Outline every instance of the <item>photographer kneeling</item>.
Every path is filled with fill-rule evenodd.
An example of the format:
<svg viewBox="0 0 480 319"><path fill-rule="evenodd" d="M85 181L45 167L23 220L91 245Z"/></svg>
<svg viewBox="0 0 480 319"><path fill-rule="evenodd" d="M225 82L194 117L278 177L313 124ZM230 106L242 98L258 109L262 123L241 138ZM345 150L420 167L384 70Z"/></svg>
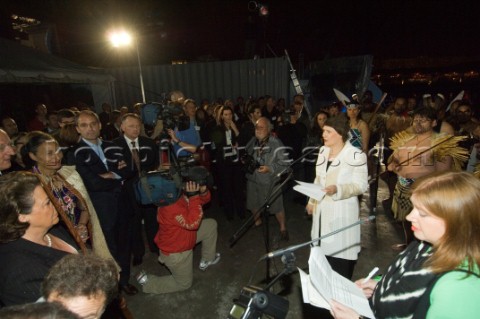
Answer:
<svg viewBox="0 0 480 319"><path fill-rule="evenodd" d="M159 261L167 266L172 275L158 276L147 274L143 271L137 276L137 280L143 287L143 292L159 294L185 290L191 287L193 279L193 248L197 243L202 242L202 257L199 267L202 271L220 261L220 254L216 252L217 230L217 222L213 219L203 219L202 205L210 201L211 196L207 186L188 181L185 185L184 192L174 204L158 208L157 219L159 223L159 230L155 238L155 242L160 249Z"/></svg>

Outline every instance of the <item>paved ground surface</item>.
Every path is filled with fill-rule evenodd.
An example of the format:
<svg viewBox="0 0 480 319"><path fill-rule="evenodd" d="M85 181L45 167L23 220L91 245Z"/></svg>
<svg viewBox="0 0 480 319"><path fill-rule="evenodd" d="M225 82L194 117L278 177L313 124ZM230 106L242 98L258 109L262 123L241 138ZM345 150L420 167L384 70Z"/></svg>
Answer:
<svg viewBox="0 0 480 319"><path fill-rule="evenodd" d="M263 288L266 284L266 262L256 262L266 251L264 243L262 227L252 228L231 248L229 240L242 225L243 220L227 221L218 205L218 199L214 193L212 203L206 210L206 216L217 219L219 227L217 249L222 255L221 261L204 272L199 270L200 247L196 247L194 253L194 283L190 289L182 292L160 295L145 294L141 292L134 296L127 296L128 306L136 318L226 318L233 305L232 300L238 297L242 288L248 284L251 277L251 283ZM378 193L377 217L375 222L362 226L362 250L354 274L354 279L366 276L374 266L380 267L380 273L384 272L397 253L391 249L391 245L400 242L400 230L383 211L381 201L388 197L385 185L382 181ZM289 242L279 241L279 230L277 222L272 215L269 222L271 250L297 244L308 241L312 222L305 216L304 207L295 200L296 192L290 190L283 193L290 238ZM282 296L289 301L289 310L286 318L326 318L312 307L303 303L300 288L298 271L284 277L273 286L273 292ZM166 275L169 271L158 262L155 254L149 253L145 257L142 265L132 268L132 276L142 269L157 275ZM308 269L309 247L296 250L296 266L303 269ZM283 265L278 257L271 262L269 274L272 278L283 269ZM371 213L368 207L369 197L368 193L362 197L361 215L366 217Z"/></svg>

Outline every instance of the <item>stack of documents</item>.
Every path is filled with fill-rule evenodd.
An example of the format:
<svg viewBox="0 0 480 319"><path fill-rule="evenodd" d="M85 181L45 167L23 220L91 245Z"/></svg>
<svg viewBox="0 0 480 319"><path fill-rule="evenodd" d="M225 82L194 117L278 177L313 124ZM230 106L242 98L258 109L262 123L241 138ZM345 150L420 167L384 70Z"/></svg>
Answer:
<svg viewBox="0 0 480 319"><path fill-rule="evenodd" d="M309 261L310 276L300 269L299 269L302 287L302 291L304 302L309 303L315 306L330 310L331 308L329 303L332 299L345 305L353 309L361 315L370 318L375 318L367 299L360 288L354 283L344 277L333 271L325 256L321 250L321 247L316 246L311 249Z"/></svg>

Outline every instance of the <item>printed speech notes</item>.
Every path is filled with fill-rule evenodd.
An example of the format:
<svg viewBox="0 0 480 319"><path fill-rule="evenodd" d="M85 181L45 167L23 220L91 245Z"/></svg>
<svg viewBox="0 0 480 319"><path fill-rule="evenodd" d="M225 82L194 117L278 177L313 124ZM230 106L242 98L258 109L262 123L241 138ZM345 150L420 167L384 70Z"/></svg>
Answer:
<svg viewBox="0 0 480 319"><path fill-rule="evenodd" d="M325 187L317 184L309 183L299 181L295 180L298 184L293 187L293 189L309 197L313 198L318 201L321 201L325 195L324 188Z"/></svg>
<svg viewBox="0 0 480 319"><path fill-rule="evenodd" d="M300 269L299 270L301 278L302 290L304 302L309 303L315 306L331 310L329 303L332 299L353 309L361 315L370 318L375 318L367 300L361 289L352 282L344 277L333 271L325 256L321 250L321 247L316 246L311 249L309 261L309 267L310 273L309 275Z"/></svg>

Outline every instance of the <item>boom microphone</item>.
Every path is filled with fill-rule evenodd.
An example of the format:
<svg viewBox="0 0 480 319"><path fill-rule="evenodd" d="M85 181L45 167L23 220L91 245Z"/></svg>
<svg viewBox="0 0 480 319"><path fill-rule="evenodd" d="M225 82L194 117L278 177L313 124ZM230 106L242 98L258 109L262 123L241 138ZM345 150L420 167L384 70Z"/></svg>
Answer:
<svg viewBox="0 0 480 319"><path fill-rule="evenodd" d="M288 167L286 168L277 174L276 177L279 178L286 174L292 173L290 172L292 171L291 167Z"/></svg>

